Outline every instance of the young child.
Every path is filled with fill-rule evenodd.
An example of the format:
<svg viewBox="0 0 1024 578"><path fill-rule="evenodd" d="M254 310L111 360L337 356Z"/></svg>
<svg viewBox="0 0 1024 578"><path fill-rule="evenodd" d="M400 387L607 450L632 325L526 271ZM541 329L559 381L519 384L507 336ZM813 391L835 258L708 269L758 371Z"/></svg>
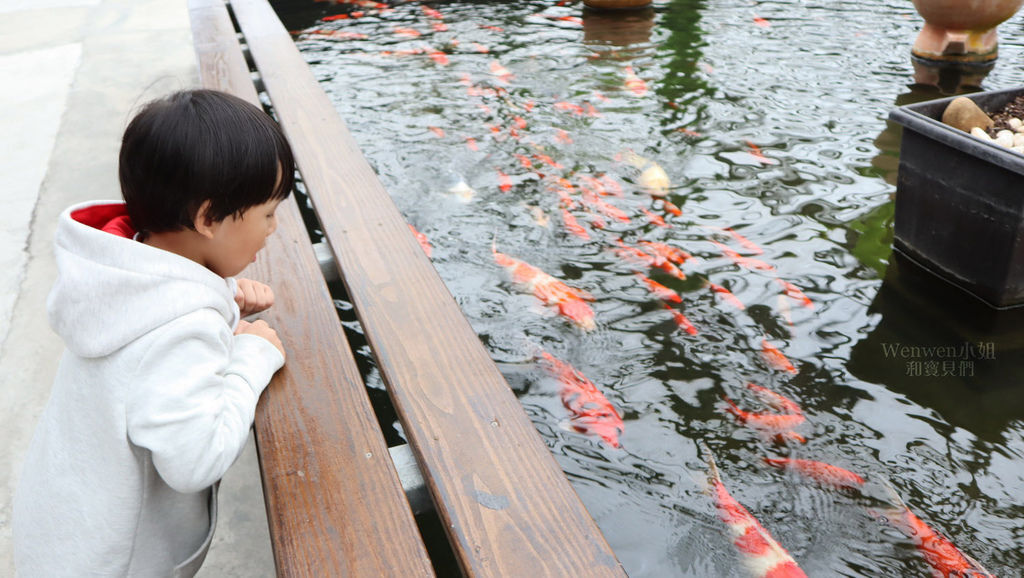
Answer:
<svg viewBox="0 0 1024 578"><path fill-rule="evenodd" d="M76 205L61 213L54 242L59 275L47 303L49 321L66 345L48 401L27 454L13 505L14 558L18 574L24 578L70 576L193 576L203 561L216 523L216 485L244 447L259 396L284 361L284 349L274 330L262 321L247 323L239 318L272 306L273 294L266 285L234 277L253 261L276 226L275 209L293 188L294 160L279 127L262 110L231 95L207 90L182 91L148 104L127 126L120 153L119 172L124 202L102 201Z"/></svg>

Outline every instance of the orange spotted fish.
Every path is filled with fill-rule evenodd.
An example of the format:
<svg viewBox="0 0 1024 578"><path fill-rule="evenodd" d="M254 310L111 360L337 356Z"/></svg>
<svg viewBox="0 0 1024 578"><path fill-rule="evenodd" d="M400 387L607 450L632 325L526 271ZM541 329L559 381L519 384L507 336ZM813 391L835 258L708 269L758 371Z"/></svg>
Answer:
<svg viewBox="0 0 1024 578"><path fill-rule="evenodd" d="M420 232L414 227L409 223L409 228L414 235L416 239L427 256L429 258L432 252L432 247L427 238L424 234Z"/></svg>
<svg viewBox="0 0 1024 578"><path fill-rule="evenodd" d="M559 313L587 332L596 328L593 311L585 301L593 301L594 297L585 291L573 288L536 267L497 251L492 242L492 251L495 261L510 272L514 283L526 290L532 291L533 295L548 305L557 305Z"/></svg>
<svg viewBox="0 0 1024 578"><path fill-rule="evenodd" d="M763 402L778 411L790 414L802 414L802 408L794 401L780 394L762 386L748 382L746 387L750 390Z"/></svg>
<svg viewBox="0 0 1024 578"><path fill-rule="evenodd" d="M793 471L811 479L826 487L843 490L854 490L864 486L865 480L861 476L844 468L823 462L812 460L780 458L766 458L762 458L767 464L777 468Z"/></svg>
<svg viewBox="0 0 1024 578"><path fill-rule="evenodd" d="M810 298L805 294L796 286L791 283L779 278L774 279L782 286L786 295L791 298L800 302L805 307L813 309L814 305Z"/></svg>
<svg viewBox="0 0 1024 578"><path fill-rule="evenodd" d="M799 373L798 371L785 355L775 346L763 338L762 343L762 358L772 367L793 374Z"/></svg>
<svg viewBox="0 0 1024 578"><path fill-rule="evenodd" d="M883 511L886 520L909 537L932 570L932 577L937 578L995 578L981 564L961 551L948 539L933 529L913 513L906 505L892 486L886 482L885 486L892 499L894 506Z"/></svg>
<svg viewBox="0 0 1024 578"><path fill-rule="evenodd" d="M646 284L652 294L664 301L675 303L681 303L682 299L678 293L670 288L638 272L636 274L640 280Z"/></svg>
<svg viewBox="0 0 1024 578"><path fill-rule="evenodd" d="M635 72L631 66L625 66L625 73L626 77L624 83L625 87L632 91L636 95L641 96L645 95L648 89L646 84Z"/></svg>
<svg viewBox="0 0 1024 578"><path fill-rule="evenodd" d="M718 285L709 281L706 281L708 287L710 287L712 291L720 295L724 301L737 308L737 309L744 310L745 306L735 295L726 288L720 285Z"/></svg>
<svg viewBox="0 0 1024 578"><path fill-rule="evenodd" d="M803 414L785 414L766 412L761 413L749 412L740 408L730 399L723 395L723 400L729 405L725 410L736 416L739 421L750 427L759 431L767 437L774 437L782 441L790 439L803 443L807 442L805 437L792 430L797 426L803 423L806 419Z"/></svg>
<svg viewBox="0 0 1024 578"><path fill-rule="evenodd" d="M583 433L597 435L609 445L616 448L621 447L619 439L625 428L622 419L614 407L593 383L571 365L555 358L546 352L541 352L540 356L549 371L557 377L562 386L561 397L563 404L573 415L569 422L575 430Z"/></svg>
<svg viewBox="0 0 1024 578"><path fill-rule="evenodd" d="M776 542L770 534L746 508L732 497L724 485L710 450L702 444L709 468L710 492L713 496L718 516L726 526L744 565L756 578L808 578L796 562L786 550Z"/></svg>
<svg viewBox="0 0 1024 578"><path fill-rule="evenodd" d="M694 335L698 333L697 329L683 313L673 308L667 302L663 306L672 313L673 319L679 328L684 330L687 334Z"/></svg>
<svg viewBox="0 0 1024 578"><path fill-rule="evenodd" d="M721 243L712 240L711 242L717 246L722 253L736 264L745 268L759 270L774 270L774 266L757 259L743 256Z"/></svg>

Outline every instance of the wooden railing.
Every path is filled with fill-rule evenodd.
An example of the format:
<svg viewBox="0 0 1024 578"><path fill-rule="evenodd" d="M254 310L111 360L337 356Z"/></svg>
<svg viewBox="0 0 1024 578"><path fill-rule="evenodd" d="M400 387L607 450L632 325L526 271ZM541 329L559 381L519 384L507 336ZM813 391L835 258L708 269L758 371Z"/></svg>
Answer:
<svg viewBox="0 0 1024 578"><path fill-rule="evenodd" d="M266 0L189 0L202 84L258 102L253 79L242 52L244 42L276 116L295 152L298 169L359 320L461 570L466 576L525 577L625 576L622 567L431 264ZM433 576L431 564L336 313L294 199L279 208L279 229L265 251L268 255L244 274L271 284L277 295L276 305L264 315L284 341L289 359L260 400L255 428L276 565L281 576Z"/></svg>

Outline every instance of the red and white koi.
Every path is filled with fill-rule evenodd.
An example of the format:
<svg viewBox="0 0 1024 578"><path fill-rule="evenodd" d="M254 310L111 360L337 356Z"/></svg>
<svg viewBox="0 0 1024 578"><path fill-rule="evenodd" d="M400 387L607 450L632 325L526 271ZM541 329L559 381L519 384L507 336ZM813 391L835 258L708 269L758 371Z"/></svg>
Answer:
<svg viewBox="0 0 1024 578"><path fill-rule="evenodd" d="M513 184L510 176L499 169L496 169L497 174L499 179L499 190L504 193L507 193L512 188Z"/></svg>
<svg viewBox="0 0 1024 578"><path fill-rule="evenodd" d="M562 211L562 216L563 224L567 230L574 235L585 240L589 240L590 236L587 231L567 209L563 208Z"/></svg>
<svg viewBox="0 0 1024 578"><path fill-rule="evenodd" d="M995 578L979 562L962 552L948 539L919 518L908 508L894 488L887 481L885 485L894 503L893 507L885 509L883 513L888 521L910 539L932 569L932 577L937 578Z"/></svg>
<svg viewBox="0 0 1024 578"><path fill-rule="evenodd" d="M802 408L794 401L776 392L762 386L748 382L746 387L750 390L763 402L778 411L791 414L802 414Z"/></svg>
<svg viewBox="0 0 1024 578"><path fill-rule="evenodd" d="M807 578L791 555L783 548L745 507L732 497L724 485L712 454L707 447L703 446L709 468L711 491L719 518L726 526L744 565L757 578Z"/></svg>
<svg viewBox="0 0 1024 578"><path fill-rule="evenodd" d="M725 245L716 241L712 240L710 241L727 257L736 264L747 269L762 270L774 270L774 266L758 259L743 256Z"/></svg>
<svg viewBox="0 0 1024 578"><path fill-rule="evenodd" d="M640 263L648 267L655 267L661 269L676 278L682 280L686 279L685 275L674 263L662 256L658 255L653 255L645 251L635 247L630 246L624 243L621 238L616 238L615 242L619 247L612 250L622 259L636 263Z"/></svg>
<svg viewBox="0 0 1024 578"><path fill-rule="evenodd" d="M670 226L661 216L656 214L645 208L641 207L641 211L646 215L650 223L660 227L667 228Z"/></svg>
<svg viewBox="0 0 1024 578"><path fill-rule="evenodd" d="M774 279L784 288L785 295L801 303L805 307L813 309L814 305L810 298L796 286L789 282L779 278Z"/></svg>
<svg viewBox="0 0 1024 578"><path fill-rule="evenodd" d="M624 423L615 408L594 384L573 366L552 356L546 352L541 352L540 356L546 368L557 377L562 387L560 395L564 406L573 414L570 423L574 429L582 433L597 435L609 445L615 448L621 447L619 439L624 430Z"/></svg>
<svg viewBox="0 0 1024 578"><path fill-rule="evenodd" d="M748 140L745 142L748 154L761 164L770 165L779 164L778 160L766 157L762 152L759 146Z"/></svg>
<svg viewBox="0 0 1024 578"><path fill-rule="evenodd" d="M499 81L508 84L514 76L512 73L497 60L492 60L490 64L490 71Z"/></svg>
<svg viewBox="0 0 1024 578"><path fill-rule="evenodd" d="M646 251L653 255L662 257L675 264L682 264L691 259L692 255L685 251L662 242L639 240L638 242L642 247Z"/></svg>
<svg viewBox="0 0 1024 578"><path fill-rule="evenodd" d="M820 461L801 459L773 458L762 458L767 464L777 468L794 471L801 475L811 479L824 486L841 490L857 490L865 484L864 478L857 474L846 469Z"/></svg>

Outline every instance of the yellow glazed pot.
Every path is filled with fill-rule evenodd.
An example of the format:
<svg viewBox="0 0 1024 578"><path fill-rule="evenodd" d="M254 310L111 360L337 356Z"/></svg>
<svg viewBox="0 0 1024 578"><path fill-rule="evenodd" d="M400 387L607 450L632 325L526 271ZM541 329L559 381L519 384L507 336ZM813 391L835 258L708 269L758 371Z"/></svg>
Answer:
<svg viewBox="0 0 1024 578"><path fill-rule="evenodd" d="M995 59L997 55L997 26L1012 17L1023 4L1024 0L913 0L914 7L926 22L915 42L911 52L915 56L932 60L963 62L982 62Z"/></svg>

